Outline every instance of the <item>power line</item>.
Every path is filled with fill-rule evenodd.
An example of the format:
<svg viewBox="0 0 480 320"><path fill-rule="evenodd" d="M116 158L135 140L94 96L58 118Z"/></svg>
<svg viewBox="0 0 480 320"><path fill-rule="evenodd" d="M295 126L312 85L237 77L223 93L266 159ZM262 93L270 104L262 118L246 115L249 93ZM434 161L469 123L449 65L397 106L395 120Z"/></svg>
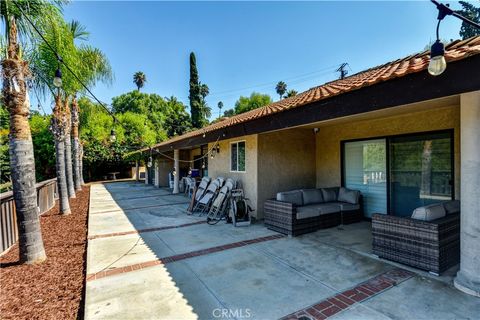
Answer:
<svg viewBox="0 0 480 320"><path fill-rule="evenodd" d="M65 66L65 67L74 77L89 94L113 117L115 123L119 123L118 122L114 114L99 100L87 86L76 74L63 60L60 55L46 39L40 31L23 10L14 0L13 2L18 9L40 37L54 54L56 55L58 61Z"/></svg>

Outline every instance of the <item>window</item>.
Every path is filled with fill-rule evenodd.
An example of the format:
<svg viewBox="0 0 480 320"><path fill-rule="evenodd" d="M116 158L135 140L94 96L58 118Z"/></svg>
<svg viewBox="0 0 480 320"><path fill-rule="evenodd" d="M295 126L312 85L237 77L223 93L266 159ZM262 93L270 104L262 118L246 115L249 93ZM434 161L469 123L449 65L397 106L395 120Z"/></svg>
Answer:
<svg viewBox="0 0 480 320"><path fill-rule="evenodd" d="M241 142L237 142L231 143L231 171L235 171L244 172L245 170L245 141L239 141Z"/></svg>
<svg viewBox="0 0 480 320"><path fill-rule="evenodd" d="M360 190L363 196L363 203L365 216L370 218L373 213L388 213L399 216L410 216L415 208L438 202L446 201L453 198L453 135L452 131L414 134L359 141L343 142L343 185L348 188Z"/></svg>

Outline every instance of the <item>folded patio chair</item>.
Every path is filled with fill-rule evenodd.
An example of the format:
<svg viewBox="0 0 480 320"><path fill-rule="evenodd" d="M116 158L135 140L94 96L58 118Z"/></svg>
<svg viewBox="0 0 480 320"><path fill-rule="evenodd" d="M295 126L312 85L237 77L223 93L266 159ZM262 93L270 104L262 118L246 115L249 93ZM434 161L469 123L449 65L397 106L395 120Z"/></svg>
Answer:
<svg viewBox="0 0 480 320"><path fill-rule="evenodd" d="M222 186L223 182L223 178L219 179L217 178L210 183L205 191L205 192L201 198L197 201L193 210L193 212L199 212L199 216L200 216L209 210L210 206L218 191Z"/></svg>
<svg viewBox="0 0 480 320"><path fill-rule="evenodd" d="M196 183L195 179L190 177L185 177L185 194L189 197L191 197L193 194L194 188L195 190Z"/></svg>
<svg viewBox="0 0 480 320"><path fill-rule="evenodd" d="M197 188L195 195L195 201L199 201L204 194L207 188L210 183L211 179L208 177L203 177L198 187Z"/></svg>
<svg viewBox="0 0 480 320"><path fill-rule="evenodd" d="M232 179L228 178L225 183L225 184L220 190L213 201L207 216L207 223L211 224L215 224L227 216L227 211L231 192L236 186L236 182Z"/></svg>

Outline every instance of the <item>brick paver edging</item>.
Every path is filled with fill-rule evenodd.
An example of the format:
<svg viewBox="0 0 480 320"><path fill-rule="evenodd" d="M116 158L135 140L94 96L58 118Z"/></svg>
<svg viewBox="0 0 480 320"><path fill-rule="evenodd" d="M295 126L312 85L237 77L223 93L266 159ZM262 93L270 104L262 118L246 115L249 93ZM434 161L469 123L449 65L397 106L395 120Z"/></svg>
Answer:
<svg viewBox="0 0 480 320"><path fill-rule="evenodd" d="M305 308L286 316L280 319L283 320L304 319L321 320L326 319L348 308L352 305L363 301L386 290L387 290L412 277L415 273L399 268L395 268L368 280L351 289L345 291Z"/></svg>
<svg viewBox="0 0 480 320"><path fill-rule="evenodd" d="M110 237L127 235L159 231L173 229L191 226L202 224L206 224L206 221L199 221L195 222L178 225L168 226L150 228L128 231L112 233L105 234L93 235L88 237L88 240L92 240L102 238L106 238Z"/></svg>
<svg viewBox="0 0 480 320"><path fill-rule="evenodd" d="M123 208L110 210L102 211L92 212L89 214L100 214L116 212L123 210L123 211L127 211L140 209L158 207L167 206L185 204L190 204L190 202L178 202L174 203L160 204L146 206L129 208L121 209Z"/></svg>
<svg viewBox="0 0 480 320"><path fill-rule="evenodd" d="M277 234L274 235L241 241L195 251L166 257L155 260L145 262L122 267L113 269L100 271L96 273L87 275L87 281L91 281L110 276L118 274L130 272L150 267L169 263L218 252L262 242L279 239L285 237L285 235Z"/></svg>

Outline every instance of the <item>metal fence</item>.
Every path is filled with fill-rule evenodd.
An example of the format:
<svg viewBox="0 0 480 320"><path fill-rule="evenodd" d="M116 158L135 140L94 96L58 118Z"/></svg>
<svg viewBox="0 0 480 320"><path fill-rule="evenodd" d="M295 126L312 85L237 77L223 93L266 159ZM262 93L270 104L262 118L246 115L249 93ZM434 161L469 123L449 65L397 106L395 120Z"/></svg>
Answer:
<svg viewBox="0 0 480 320"><path fill-rule="evenodd" d="M14 244L15 244L18 238L15 205L12 191L0 194L0 204L1 208L0 219L0 255ZM48 180L36 184L37 194L37 204L40 215L54 207L58 192L57 191L57 183L56 178Z"/></svg>

